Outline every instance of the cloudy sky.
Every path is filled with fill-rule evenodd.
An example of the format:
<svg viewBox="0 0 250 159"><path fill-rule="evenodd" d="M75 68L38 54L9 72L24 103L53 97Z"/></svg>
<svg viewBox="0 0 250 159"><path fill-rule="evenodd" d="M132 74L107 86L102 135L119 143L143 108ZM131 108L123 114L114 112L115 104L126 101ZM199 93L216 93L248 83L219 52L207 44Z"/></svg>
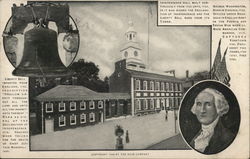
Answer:
<svg viewBox="0 0 250 159"><path fill-rule="evenodd" d="M70 14L76 21L80 34L80 47L76 59L84 58L85 60L94 62L100 69L100 78L111 75L114 70L114 64L116 61L121 59L120 49L126 41L124 34L128 28L128 21L132 20L138 36L138 40L143 50L143 59L150 69L160 71L175 69L177 78L185 76L185 72L188 68L191 76L195 72L200 71L209 70L210 50L210 29L207 27L189 27L174 26L170 27L162 26L157 26L157 3L139 2L74 2L69 4L70 6ZM152 10L152 15L150 14L149 10ZM148 43L148 36L149 38L149 46Z"/></svg>

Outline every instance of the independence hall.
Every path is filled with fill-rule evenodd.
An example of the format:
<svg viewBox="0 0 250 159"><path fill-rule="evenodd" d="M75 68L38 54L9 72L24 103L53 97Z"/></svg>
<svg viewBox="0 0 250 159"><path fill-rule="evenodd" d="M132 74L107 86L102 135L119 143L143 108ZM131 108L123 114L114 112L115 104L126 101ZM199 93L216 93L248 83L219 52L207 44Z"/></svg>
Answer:
<svg viewBox="0 0 250 159"><path fill-rule="evenodd" d="M161 111L176 109L179 107L181 99L183 95L183 81L177 78L172 74L148 70L142 59L143 55L143 52L137 40L137 33L134 28L132 22L129 22L129 27L125 34L126 42L120 50L121 60L116 62L113 74L109 77L109 93L99 93L82 86L70 85L59 85L35 97L35 99L39 104L39 108L37 111L37 121L42 134L60 130L82 126L92 125L97 123L101 123L111 119L123 116L137 116L146 115L152 113L157 113Z"/></svg>

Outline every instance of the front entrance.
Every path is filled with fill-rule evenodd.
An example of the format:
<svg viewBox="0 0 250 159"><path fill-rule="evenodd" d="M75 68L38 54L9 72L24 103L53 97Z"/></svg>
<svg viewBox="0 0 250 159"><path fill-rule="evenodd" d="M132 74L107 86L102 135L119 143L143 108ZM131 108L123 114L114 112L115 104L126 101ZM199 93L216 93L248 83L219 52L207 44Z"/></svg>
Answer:
<svg viewBox="0 0 250 159"><path fill-rule="evenodd" d="M103 122L103 112L99 112L98 117L98 122Z"/></svg>
<svg viewBox="0 0 250 159"><path fill-rule="evenodd" d="M45 133L55 132L54 131L54 119L52 118L48 118L50 119L45 119Z"/></svg>

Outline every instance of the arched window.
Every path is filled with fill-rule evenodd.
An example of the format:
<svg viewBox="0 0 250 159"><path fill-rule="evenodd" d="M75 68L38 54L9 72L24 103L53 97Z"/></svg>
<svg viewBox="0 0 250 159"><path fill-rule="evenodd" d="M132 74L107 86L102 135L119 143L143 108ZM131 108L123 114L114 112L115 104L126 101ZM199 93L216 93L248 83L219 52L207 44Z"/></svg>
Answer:
<svg viewBox="0 0 250 159"><path fill-rule="evenodd" d="M134 56L138 56L138 52L136 51L134 51Z"/></svg>
<svg viewBox="0 0 250 159"><path fill-rule="evenodd" d="M156 82L156 85L155 90L160 90L160 83L158 82Z"/></svg>
<svg viewBox="0 0 250 159"><path fill-rule="evenodd" d="M154 99L151 99L150 102L150 109L154 109Z"/></svg>
<svg viewBox="0 0 250 159"><path fill-rule="evenodd" d="M165 86L164 82L161 82L161 90L165 90Z"/></svg>
<svg viewBox="0 0 250 159"><path fill-rule="evenodd" d="M126 50L124 53L125 58L126 57L128 56L128 52Z"/></svg>
<svg viewBox="0 0 250 159"><path fill-rule="evenodd" d="M147 81L143 81L143 90L147 90Z"/></svg>
<svg viewBox="0 0 250 159"><path fill-rule="evenodd" d="M148 108L148 103L147 99L144 99L143 101L144 109L147 110Z"/></svg>
<svg viewBox="0 0 250 159"><path fill-rule="evenodd" d="M166 91L169 91L169 83L166 83Z"/></svg>
<svg viewBox="0 0 250 159"><path fill-rule="evenodd" d="M150 90L154 90L154 82L152 81L150 81Z"/></svg>
<svg viewBox="0 0 250 159"><path fill-rule="evenodd" d="M98 101L98 108L103 108L103 101Z"/></svg>
<svg viewBox="0 0 250 159"><path fill-rule="evenodd" d="M139 99L137 99L135 103L137 109L140 110L141 110L141 104Z"/></svg>
<svg viewBox="0 0 250 159"><path fill-rule="evenodd" d="M136 90L140 90L140 80L136 80L135 87Z"/></svg>

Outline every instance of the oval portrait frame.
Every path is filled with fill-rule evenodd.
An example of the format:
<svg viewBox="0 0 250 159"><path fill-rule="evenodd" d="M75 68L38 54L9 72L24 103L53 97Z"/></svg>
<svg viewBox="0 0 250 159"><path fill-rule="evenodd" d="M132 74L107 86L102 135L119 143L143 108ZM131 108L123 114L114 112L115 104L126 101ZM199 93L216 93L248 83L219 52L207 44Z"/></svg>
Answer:
<svg viewBox="0 0 250 159"><path fill-rule="evenodd" d="M237 135L239 130L241 117L239 104L236 97L230 88L226 85L225 84L215 80L205 80L197 83L190 88L188 90L185 94L181 102L181 104L179 110L179 129L181 133L181 135L183 139L189 147L200 153L208 155L212 154L216 154L224 150L232 144L235 139ZM201 152L195 149L191 144L194 140L194 139L199 133L201 129L201 125L196 117L191 111L192 106L194 105L194 101L196 97L202 90L206 89L207 88L211 88L216 90L222 93L228 103L229 107L229 111L219 119L222 124L220 125L225 125L225 129L230 131L234 135L232 140L230 140L230 141L226 147L220 146L219 146L218 150L216 146L211 147L211 140L216 138L211 137L208 145L203 152ZM210 151L207 149L211 148ZM215 143L217 142L212 142Z"/></svg>

